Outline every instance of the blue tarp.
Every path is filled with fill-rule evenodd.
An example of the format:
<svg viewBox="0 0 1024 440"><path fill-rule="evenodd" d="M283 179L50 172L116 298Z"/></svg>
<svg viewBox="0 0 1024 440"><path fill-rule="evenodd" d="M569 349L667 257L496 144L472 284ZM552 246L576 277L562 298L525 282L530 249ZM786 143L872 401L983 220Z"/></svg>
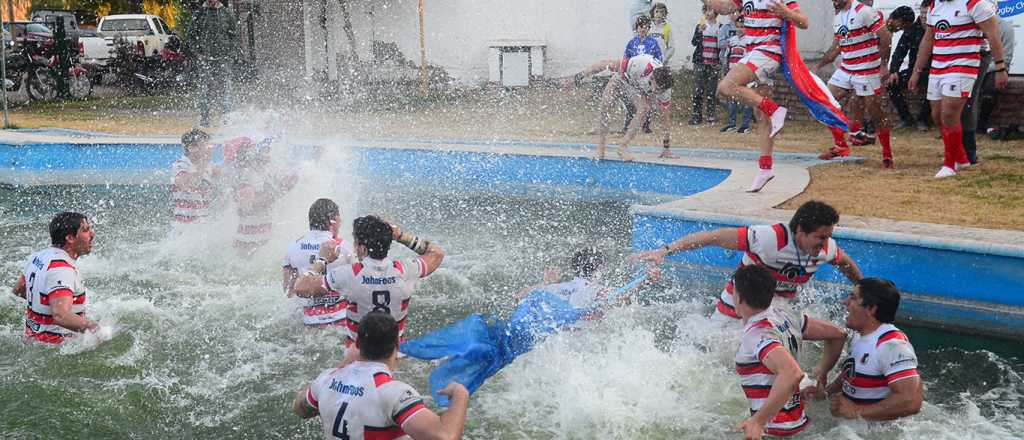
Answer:
<svg viewBox="0 0 1024 440"><path fill-rule="evenodd" d="M597 310L602 305L614 301L646 280L646 276L642 276L613 292L600 304L587 308L575 308L564 299L544 290L533 290L517 307L508 320L473 314L449 326L426 334L414 340L402 343L400 350L408 356L426 360L448 358L430 374L428 381L431 393L439 406L448 407L449 400L437 392L452 382L463 384L472 394L490 377L519 356L531 350L535 344L543 340L546 336L574 323Z"/></svg>

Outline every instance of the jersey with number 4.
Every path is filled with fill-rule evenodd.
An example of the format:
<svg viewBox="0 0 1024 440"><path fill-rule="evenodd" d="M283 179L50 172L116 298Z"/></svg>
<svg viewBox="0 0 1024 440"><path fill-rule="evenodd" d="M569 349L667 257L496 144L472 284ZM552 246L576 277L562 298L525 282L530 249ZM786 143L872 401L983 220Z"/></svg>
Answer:
<svg viewBox="0 0 1024 440"><path fill-rule="evenodd" d="M339 266L329 270L325 276L325 284L328 289L341 292L348 298L348 332L351 340L355 341L358 329L358 324L366 314L376 310L381 310L391 314L399 324L400 333L404 331L408 309L415 281L428 275L426 265L420 258L396 260L389 258L378 260L367 257L362 262Z"/></svg>
<svg viewBox="0 0 1024 440"><path fill-rule="evenodd" d="M375 362L357 361L343 368L326 370L311 383L306 395L306 403L319 412L325 439L352 440L388 440L406 437L401 426L419 412L426 409L418 392L407 384L393 379L387 365Z"/></svg>

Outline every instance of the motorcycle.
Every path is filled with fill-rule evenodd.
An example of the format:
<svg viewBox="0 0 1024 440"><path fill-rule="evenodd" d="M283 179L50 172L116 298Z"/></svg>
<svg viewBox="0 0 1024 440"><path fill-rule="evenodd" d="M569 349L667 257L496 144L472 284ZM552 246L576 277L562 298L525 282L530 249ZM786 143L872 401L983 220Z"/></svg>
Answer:
<svg viewBox="0 0 1024 440"><path fill-rule="evenodd" d="M26 93L30 99L40 101L49 101L57 98L57 73L59 69L59 58L54 54L49 55L45 54L45 48L41 48L33 43L26 43L20 52L12 51L7 56L7 78L5 78L5 88L11 92L17 92L21 87L23 83L26 87ZM86 70L76 63L69 68L68 81L69 91L72 98L83 99L91 94L92 86L88 79Z"/></svg>
<svg viewBox="0 0 1024 440"><path fill-rule="evenodd" d="M115 73L120 84L142 90L159 90L182 85L186 77L187 63L181 51L180 42L177 37L172 36L165 46L156 56L145 56L144 47L140 41L134 45L127 41L121 40L115 42L114 58L108 63L110 70Z"/></svg>

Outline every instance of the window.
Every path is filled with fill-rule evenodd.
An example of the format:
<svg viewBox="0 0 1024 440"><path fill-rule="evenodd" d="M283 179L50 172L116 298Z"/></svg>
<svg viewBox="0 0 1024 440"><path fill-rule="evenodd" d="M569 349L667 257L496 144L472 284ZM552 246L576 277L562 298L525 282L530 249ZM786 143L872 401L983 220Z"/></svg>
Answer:
<svg viewBox="0 0 1024 440"><path fill-rule="evenodd" d="M152 32L148 22L145 18L138 18L136 19L123 19L105 20L102 25L100 31L108 32L113 31L137 31Z"/></svg>

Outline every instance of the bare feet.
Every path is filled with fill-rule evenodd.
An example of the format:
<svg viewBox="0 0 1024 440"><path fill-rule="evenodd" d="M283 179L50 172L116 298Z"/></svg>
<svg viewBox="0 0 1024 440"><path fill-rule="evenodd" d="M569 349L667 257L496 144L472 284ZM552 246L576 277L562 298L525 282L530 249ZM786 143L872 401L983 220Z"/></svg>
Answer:
<svg viewBox="0 0 1024 440"><path fill-rule="evenodd" d="M622 160L625 161L631 161L635 160L634 156L633 156L627 152L626 148L622 147L618 147L620 148L617 148L617 153Z"/></svg>
<svg viewBox="0 0 1024 440"><path fill-rule="evenodd" d="M673 159L677 158L679 157L675 155L667 148L665 148L658 157L660 158Z"/></svg>

